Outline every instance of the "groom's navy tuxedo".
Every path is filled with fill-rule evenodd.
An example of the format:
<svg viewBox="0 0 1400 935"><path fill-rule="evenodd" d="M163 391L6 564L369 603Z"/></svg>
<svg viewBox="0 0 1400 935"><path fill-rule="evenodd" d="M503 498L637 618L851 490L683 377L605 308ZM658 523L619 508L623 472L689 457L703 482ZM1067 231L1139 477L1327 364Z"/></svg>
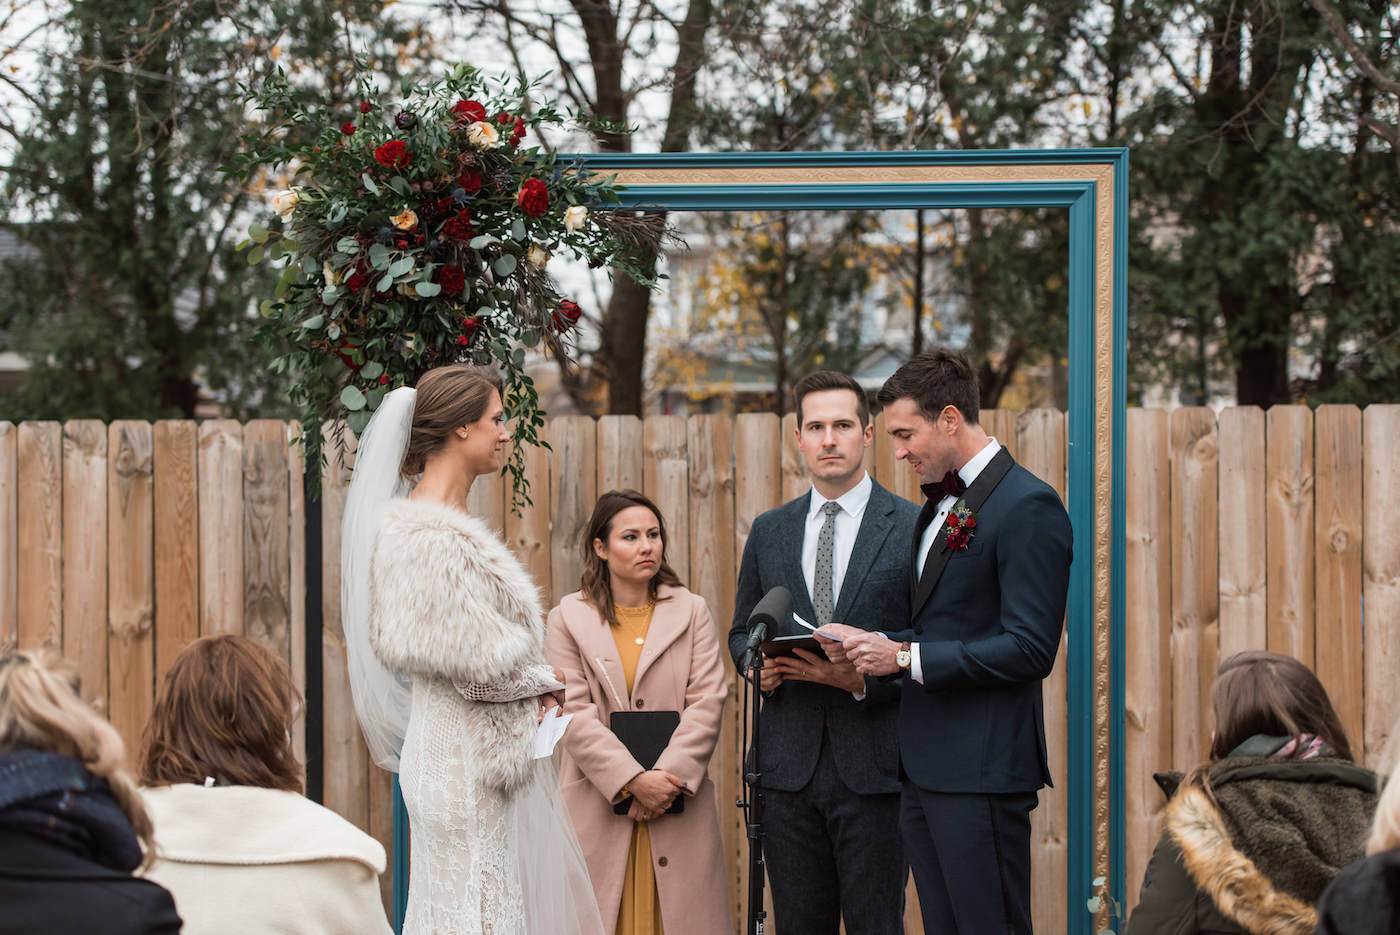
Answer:
<svg viewBox="0 0 1400 935"><path fill-rule="evenodd" d="M947 524L937 533L924 566L911 583L911 626L888 636L917 644L922 683L904 678L899 719L901 763L905 778L902 826L925 917L925 930L973 935L1029 932L1029 815L1041 786L1051 784L1046 755L1041 681L1051 671L1062 633L1073 538L1067 512L1054 490L1013 461L1004 447L994 456L961 497L977 521L969 541L959 549L947 547ZM921 536L938 511L938 501L929 501L919 515L909 561L916 564Z"/></svg>
<svg viewBox="0 0 1400 935"><path fill-rule="evenodd" d="M761 772L766 804L764 853L772 889L777 930L788 935L836 935L843 914L850 935L895 935L902 931L902 895L907 872L900 845L897 719L900 689L897 681L867 678L864 699L828 685L786 680L762 702ZM907 547L918 508L873 483L833 609L833 620L872 630L909 615ZM817 619L801 563L805 529L812 491L755 518L747 540L739 574L729 648L736 661L745 649L748 614L767 591L780 585L792 592L794 614L812 623ZM795 624L781 636L805 633Z"/></svg>

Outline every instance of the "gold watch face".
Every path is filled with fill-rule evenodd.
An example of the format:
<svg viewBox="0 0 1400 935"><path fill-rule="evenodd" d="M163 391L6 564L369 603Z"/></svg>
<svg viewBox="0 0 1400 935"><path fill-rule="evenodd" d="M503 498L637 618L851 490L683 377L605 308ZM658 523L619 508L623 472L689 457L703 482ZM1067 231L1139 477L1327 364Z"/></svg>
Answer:
<svg viewBox="0 0 1400 935"><path fill-rule="evenodd" d="M898 667L903 668L909 668L911 660L910 652L906 650L899 650L896 655L896 662Z"/></svg>

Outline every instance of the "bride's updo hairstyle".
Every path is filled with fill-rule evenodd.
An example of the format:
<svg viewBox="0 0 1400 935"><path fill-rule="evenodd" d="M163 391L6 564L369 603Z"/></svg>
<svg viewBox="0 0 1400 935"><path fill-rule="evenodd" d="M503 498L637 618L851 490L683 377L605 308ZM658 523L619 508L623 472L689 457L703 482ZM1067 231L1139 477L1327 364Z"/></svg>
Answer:
<svg viewBox="0 0 1400 935"><path fill-rule="evenodd" d="M432 369L421 376L417 384L412 426L401 469L403 475L410 478L422 473L427 459L444 445L450 434L458 428L478 421L484 414L491 400L493 390L500 395L503 390L502 378L494 370L469 364L453 364Z"/></svg>

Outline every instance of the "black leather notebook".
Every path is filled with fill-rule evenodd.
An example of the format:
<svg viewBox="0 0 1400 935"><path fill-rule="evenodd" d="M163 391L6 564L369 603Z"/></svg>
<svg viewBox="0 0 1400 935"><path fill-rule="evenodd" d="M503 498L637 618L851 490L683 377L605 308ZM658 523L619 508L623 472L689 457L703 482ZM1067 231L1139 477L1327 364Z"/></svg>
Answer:
<svg viewBox="0 0 1400 935"><path fill-rule="evenodd" d="M644 769L653 769L679 723L680 715L677 710L657 711L623 711L613 712L610 717L610 728ZM683 811L683 795L677 795L666 814L675 814ZM630 803L627 798L613 805L615 814L624 815L628 812Z"/></svg>
<svg viewBox="0 0 1400 935"><path fill-rule="evenodd" d="M790 636L781 636L768 640L763 641L760 645L762 652L769 658L794 655L794 650L799 648L814 653L820 660L825 658L823 651L815 637L808 635L794 635Z"/></svg>

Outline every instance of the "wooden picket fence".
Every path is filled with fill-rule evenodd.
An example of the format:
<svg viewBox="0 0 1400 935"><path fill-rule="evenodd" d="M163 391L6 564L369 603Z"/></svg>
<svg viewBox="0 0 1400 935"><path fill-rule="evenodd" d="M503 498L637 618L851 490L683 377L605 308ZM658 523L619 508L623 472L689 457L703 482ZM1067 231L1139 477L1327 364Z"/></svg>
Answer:
<svg viewBox="0 0 1400 935"><path fill-rule="evenodd" d="M1228 409L1130 410L1128 422L1126 763L1129 903L1133 899L1158 828L1161 799L1150 778L1152 770L1195 765L1209 736L1207 690L1219 658L1244 648L1288 651L1318 668L1364 758L1373 763L1400 707L1400 526L1390 520L1400 509L1400 406ZM155 684L183 646L201 633L242 632L275 650L301 679L311 652L322 664L324 802L390 845L391 778L369 762L351 706L339 616L339 535L348 470L332 464L321 478L323 643L308 648L305 637L305 510L295 423L214 421L0 423L0 647L58 646L81 666L85 693L132 745L150 711ZM599 492L616 487L640 488L659 503L668 525L670 560L687 584L708 600L723 639L731 618L738 561L753 518L808 488L790 417L746 416L554 418L545 431L553 452L534 452L527 462L533 505L513 515L501 478L480 479L471 492L471 509L500 530L552 602L578 587L580 531ZM1066 909L1066 681L1063 649L1045 691L1053 788L1033 814L1036 931L1064 932ZM1023 464L1064 493L1067 449L1064 413L987 411L981 421ZM711 771L718 790L736 921L743 918L745 847L738 811L738 685L730 666L731 701ZM917 501L917 482L878 426L867 465L880 483ZM911 886L906 931L921 932ZM294 740L305 751L305 725L298 724Z"/></svg>

